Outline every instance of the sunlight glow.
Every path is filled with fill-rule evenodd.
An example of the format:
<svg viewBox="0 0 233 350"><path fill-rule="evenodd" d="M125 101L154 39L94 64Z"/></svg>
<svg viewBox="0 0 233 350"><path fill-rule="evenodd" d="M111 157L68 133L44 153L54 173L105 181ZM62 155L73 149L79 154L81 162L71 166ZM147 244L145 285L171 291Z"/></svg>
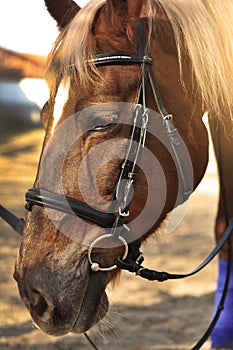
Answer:
<svg viewBox="0 0 233 350"><path fill-rule="evenodd" d="M34 102L41 108L42 108L45 103L48 99L49 97L49 93L47 85L44 80L40 79L36 79L26 78L22 80L21 79L20 86L21 90L22 90L28 99Z"/></svg>
<svg viewBox="0 0 233 350"><path fill-rule="evenodd" d="M52 129L52 133L54 133L55 128L57 124L60 119L66 102L67 102L69 95L69 83L63 84L65 83L61 83L58 89L58 90L55 101L54 109L54 113L53 115L54 119Z"/></svg>
<svg viewBox="0 0 233 350"><path fill-rule="evenodd" d="M7 1L0 1L0 46L14 51L46 55L49 53L58 34L56 23L47 11L43 0L20 0L22 1L15 0ZM89 1L87 0L76 0L77 4L82 7Z"/></svg>

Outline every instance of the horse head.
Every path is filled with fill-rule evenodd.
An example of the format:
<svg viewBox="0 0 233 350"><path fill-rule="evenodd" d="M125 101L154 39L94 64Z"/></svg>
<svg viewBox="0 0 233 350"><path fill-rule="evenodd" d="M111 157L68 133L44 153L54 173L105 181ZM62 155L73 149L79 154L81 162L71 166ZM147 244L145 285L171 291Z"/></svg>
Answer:
<svg viewBox="0 0 233 350"><path fill-rule="evenodd" d="M36 199L40 205L32 205L27 215L23 238L16 263L15 274L21 297L30 312L35 324L45 332L52 335L62 335L69 332L80 333L85 332L102 319L108 311L107 285L116 278L119 272L114 263L118 256L126 258L128 243L126 236L112 235L113 230L127 230L131 241L136 241L138 246L161 225L168 212L184 201L183 192L184 183L180 184L179 173L171 145L164 128L165 121L170 123L169 114L163 119L155 100L154 84L145 80L143 74L147 75L147 69L151 70L166 109L171 113L181 136L185 151L180 150L189 166L189 177L192 183L189 190L195 188L202 177L207 163L207 135L201 119L202 109L197 102L198 98L191 89L186 89L181 82L177 50L171 26L161 7L157 6L157 19L153 28L149 23L147 7L144 1L92 0L82 10L72 1L58 1L46 0L47 8L57 22L61 32L51 56L48 78L51 95L42 112L43 123L47 128L38 171L34 186L41 189L42 200ZM93 214L104 213L124 220L122 224L114 222L115 228L97 224L87 217L81 218L59 209L69 207L72 200L95 209ZM190 71L188 62L182 74L187 83L190 78ZM141 156L134 162L139 143ZM90 266L90 262L94 262L98 268L96 273ZM145 58L148 49L153 63ZM139 18L144 31L138 32ZM130 187L127 194L127 185L135 182L134 188ZM122 177L122 164L126 169ZM129 162L125 163L127 152ZM123 199L120 193L123 186ZM47 195L49 199L43 204ZM49 194L55 195L54 200ZM47 203L52 200L52 206Z"/></svg>

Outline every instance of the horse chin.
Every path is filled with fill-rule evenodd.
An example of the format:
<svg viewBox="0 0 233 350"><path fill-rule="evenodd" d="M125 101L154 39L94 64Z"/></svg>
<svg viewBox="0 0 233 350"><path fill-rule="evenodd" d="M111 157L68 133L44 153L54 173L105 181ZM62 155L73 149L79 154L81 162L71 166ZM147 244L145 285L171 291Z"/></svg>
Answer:
<svg viewBox="0 0 233 350"><path fill-rule="evenodd" d="M101 301L97 308L92 307L95 304L90 304L90 302L85 299L80 313L71 332L77 334L81 334L87 331L94 326L105 317L108 311L109 305L108 297L107 296L105 292L104 293L101 298Z"/></svg>
<svg viewBox="0 0 233 350"><path fill-rule="evenodd" d="M90 273L88 285L84 299L78 317L72 330L72 333L83 333L87 331L95 325L102 319L106 316L109 308L109 303L107 295L105 291L106 284L99 283L101 279L105 280L107 276L103 273Z"/></svg>

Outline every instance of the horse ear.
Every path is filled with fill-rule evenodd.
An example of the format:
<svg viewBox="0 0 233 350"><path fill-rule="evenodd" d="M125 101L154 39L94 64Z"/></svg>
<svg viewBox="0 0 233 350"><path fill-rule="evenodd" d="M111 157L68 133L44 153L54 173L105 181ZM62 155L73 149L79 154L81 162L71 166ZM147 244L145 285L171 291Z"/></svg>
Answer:
<svg viewBox="0 0 233 350"><path fill-rule="evenodd" d="M78 12L80 8L74 1L70 0L44 0L48 11L52 17L56 20L59 28L61 29L65 27L74 17Z"/></svg>

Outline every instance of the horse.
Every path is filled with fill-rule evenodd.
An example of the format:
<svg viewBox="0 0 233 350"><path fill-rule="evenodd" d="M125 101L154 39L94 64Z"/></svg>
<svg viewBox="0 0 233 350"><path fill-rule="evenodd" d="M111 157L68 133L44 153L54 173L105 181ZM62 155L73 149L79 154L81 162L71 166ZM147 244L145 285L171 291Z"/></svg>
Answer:
<svg viewBox="0 0 233 350"><path fill-rule="evenodd" d="M233 28L232 24L233 10L232 0L99 0L91 0L82 9L72 0L45 0L46 7L57 23L60 33L49 56L47 78L50 96L41 113L45 134L37 175L33 187L26 195L28 212L22 240L16 261L14 274L21 298L30 313L34 323L47 334L59 336L69 333L84 333L103 319L108 311L109 305L106 289L107 285L116 281L122 268L127 267L139 275L143 275L141 247L148 237L163 229L175 209L185 203L202 179L208 162L208 136L202 115L207 111L218 163L224 178L224 190L220 194L215 229L216 241L220 240L227 225L227 220L233 216L233 188L231 179L232 169L233 142L232 131L233 109L232 83L233 79ZM233 287L230 282L225 308L212 336L212 347L232 347L232 319L228 323ZM225 243L219 254L221 268L216 296L222 287L221 280L227 257L227 247Z"/></svg>

